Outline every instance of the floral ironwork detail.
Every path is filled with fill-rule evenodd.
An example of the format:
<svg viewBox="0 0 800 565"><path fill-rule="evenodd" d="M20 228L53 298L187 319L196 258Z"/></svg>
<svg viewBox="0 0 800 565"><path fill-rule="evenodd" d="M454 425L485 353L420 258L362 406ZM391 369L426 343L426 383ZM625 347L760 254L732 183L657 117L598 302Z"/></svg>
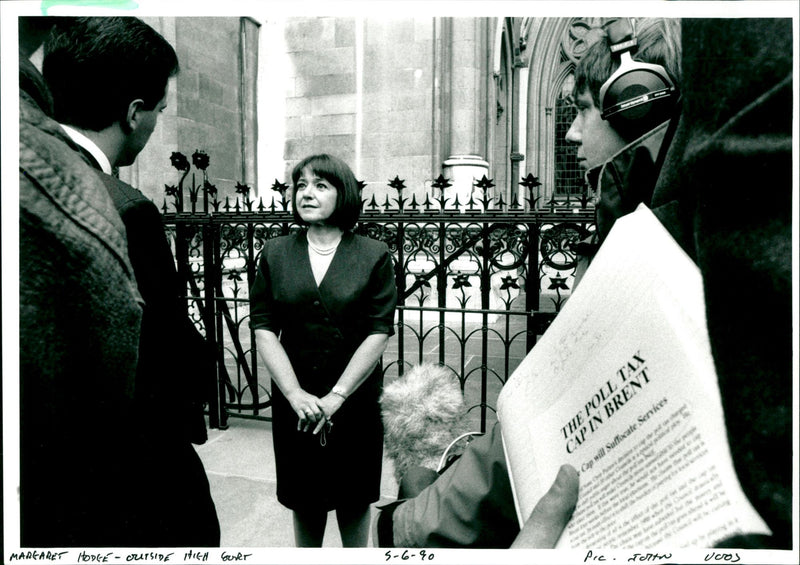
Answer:
<svg viewBox="0 0 800 565"><path fill-rule="evenodd" d="M432 187L443 191L444 190L452 186L452 182L441 174L432 182Z"/></svg>
<svg viewBox="0 0 800 565"><path fill-rule="evenodd" d="M204 171L208 168L210 159L208 155L204 152L200 150L196 150L192 156L192 162L197 169Z"/></svg>
<svg viewBox="0 0 800 565"><path fill-rule="evenodd" d="M183 153L179 152L172 152L170 159L172 166L178 170L188 172L191 166L188 159Z"/></svg>
<svg viewBox="0 0 800 565"><path fill-rule="evenodd" d="M520 289L518 282L518 277L514 277L510 276L503 277L501 280L502 283L499 290L506 290L511 288L516 289Z"/></svg>
<svg viewBox="0 0 800 565"><path fill-rule="evenodd" d="M417 286L430 289L431 285L428 278L424 272L413 275L415 276L415 280L418 284Z"/></svg>
<svg viewBox="0 0 800 565"><path fill-rule="evenodd" d="M459 272L453 276L454 280L452 288L454 290L465 287L470 287L472 286L469 280L469 275L464 274Z"/></svg>
<svg viewBox="0 0 800 565"><path fill-rule="evenodd" d="M550 277L551 284L548 288L552 290L554 289L565 290L570 290L566 283L567 279L562 277L558 274L554 277Z"/></svg>
<svg viewBox="0 0 800 565"><path fill-rule="evenodd" d="M484 175L480 180L475 182L475 187L483 189L485 191L495 186L492 179L489 179Z"/></svg>
<svg viewBox="0 0 800 565"><path fill-rule="evenodd" d="M571 270L575 267L577 259L574 249L575 244L589 236L589 231L576 223L565 222L543 231L541 235L540 251L542 255L543 263L559 271Z"/></svg>
<svg viewBox="0 0 800 565"><path fill-rule="evenodd" d="M576 213L498 209L483 209L470 214L448 202L446 208L425 213L405 203L406 213L392 203L390 208L382 208L383 193L373 209L366 205L355 232L387 243L392 256L401 305L398 309L398 324L406 341L395 359L392 352L383 358L389 375L408 364L437 357L429 345L447 337L447 348L441 348L440 362L445 363L486 339L501 339L506 358L467 365L462 354L461 366L451 367L462 383L477 377L490 384L493 378L503 383L514 367L509 365L509 351L531 347L570 293L572 277L574 251L567 245L579 231L588 231L593 220L588 210ZM267 393L259 392L269 380L248 348L253 338L247 327L248 278L252 277L266 240L298 231L290 210L281 210L279 198L270 194L278 209L258 209L258 198L249 210L239 194L252 195L254 189L240 182L237 186L237 195L211 215L198 208L197 213L165 214L165 220L175 241L181 275L191 280L187 297L190 304L204 307L205 286L217 296L207 308L213 308L214 317L193 306L192 319L199 326L209 322L206 335L220 347L225 361L219 380L225 391L220 400L224 411L254 414L268 406ZM451 183L441 176L426 185L444 191ZM479 404L492 411L492 393ZM262 400L247 400L255 390ZM178 189L164 185L169 195ZM556 308L544 303L552 300Z"/></svg>
<svg viewBox="0 0 800 565"><path fill-rule="evenodd" d="M525 199L531 209L535 209L539 199L538 190L536 198L533 191L542 185L538 178L531 173L527 173L529 174L521 180L520 185L528 190L528 197Z"/></svg>
<svg viewBox="0 0 800 565"><path fill-rule="evenodd" d="M530 190L541 185L538 178L531 173L529 173L526 177L525 176L519 184L524 187Z"/></svg>
<svg viewBox="0 0 800 565"><path fill-rule="evenodd" d="M271 186L270 188L274 191L278 192L283 195L289 189L289 185L285 183L280 182L277 178L275 181Z"/></svg>
<svg viewBox="0 0 800 565"><path fill-rule="evenodd" d="M404 180L399 179L399 176L397 176L389 182L389 186L393 188L394 188L400 192L406 188Z"/></svg>

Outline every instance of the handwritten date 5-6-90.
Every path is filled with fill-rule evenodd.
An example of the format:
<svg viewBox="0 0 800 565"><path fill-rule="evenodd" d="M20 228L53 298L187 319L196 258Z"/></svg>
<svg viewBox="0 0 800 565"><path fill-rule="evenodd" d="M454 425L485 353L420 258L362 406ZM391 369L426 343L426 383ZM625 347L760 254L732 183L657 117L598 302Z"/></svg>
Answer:
<svg viewBox="0 0 800 565"><path fill-rule="evenodd" d="M420 561L432 561L434 558L434 553L423 550L419 550L418 552L411 552L408 550L403 550L402 552L396 551L386 551L385 553L386 561L400 560L405 561L412 559L419 558Z"/></svg>

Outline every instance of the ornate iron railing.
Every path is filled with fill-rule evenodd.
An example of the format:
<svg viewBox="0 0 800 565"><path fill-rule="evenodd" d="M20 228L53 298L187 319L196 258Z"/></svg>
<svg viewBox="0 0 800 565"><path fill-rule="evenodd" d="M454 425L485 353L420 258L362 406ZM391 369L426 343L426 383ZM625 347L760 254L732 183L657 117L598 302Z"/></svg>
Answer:
<svg viewBox="0 0 800 565"><path fill-rule="evenodd" d="M461 382L474 428L483 431L493 418L498 391L555 316L569 294L576 263L572 245L593 231L593 214L585 202L539 202L537 179L530 175L520 182L529 195L521 205L487 197L492 181L485 178L475 184L485 195L462 202L448 194L449 181L440 176L423 202L404 196L404 182L395 176L384 195L366 200L356 232L385 242L394 256L399 297L396 332L383 359L386 379L401 376L408 365L429 360L449 367ZM300 229L293 220L285 184L274 182L274 198L251 200L249 186L237 185L238 198L219 201L205 174L203 153L197 152L194 160L204 179L185 190L182 185L189 171L188 160L173 156L173 163L184 173L178 186L166 188L172 202L164 204L164 219L174 244L179 271L185 279L190 314L216 352L218 395L209 405L211 427L225 427L229 416L269 419L270 381L258 357L249 320L248 290L255 276L259 254L266 240Z"/></svg>

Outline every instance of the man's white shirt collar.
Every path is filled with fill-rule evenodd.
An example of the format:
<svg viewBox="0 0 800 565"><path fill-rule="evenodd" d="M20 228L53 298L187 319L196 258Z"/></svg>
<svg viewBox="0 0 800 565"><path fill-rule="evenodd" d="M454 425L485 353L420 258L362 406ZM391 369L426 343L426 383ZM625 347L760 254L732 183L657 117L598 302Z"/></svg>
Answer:
<svg viewBox="0 0 800 565"><path fill-rule="evenodd" d="M73 141L92 155L98 163L104 173L112 175L112 168L109 160L100 148L89 138L74 128L64 124L59 124L62 128Z"/></svg>

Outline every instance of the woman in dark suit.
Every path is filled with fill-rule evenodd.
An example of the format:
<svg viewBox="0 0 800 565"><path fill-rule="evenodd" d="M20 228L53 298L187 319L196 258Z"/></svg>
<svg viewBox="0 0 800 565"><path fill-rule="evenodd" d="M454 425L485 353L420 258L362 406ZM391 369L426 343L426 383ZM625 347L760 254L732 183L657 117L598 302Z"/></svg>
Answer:
<svg viewBox="0 0 800 565"><path fill-rule="evenodd" d="M378 399L383 385L380 359L392 330L397 297L392 260L386 244L351 233L362 208L357 182L350 168L336 157L316 154L300 162L291 173L294 187L292 202L296 221L309 229L266 241L250 296L251 318L259 354L272 376L273 426L278 501L294 511L295 542L301 547L321 547L329 510L335 509L344 547L366 547L369 528L369 505L379 498L383 443L383 430Z"/></svg>

